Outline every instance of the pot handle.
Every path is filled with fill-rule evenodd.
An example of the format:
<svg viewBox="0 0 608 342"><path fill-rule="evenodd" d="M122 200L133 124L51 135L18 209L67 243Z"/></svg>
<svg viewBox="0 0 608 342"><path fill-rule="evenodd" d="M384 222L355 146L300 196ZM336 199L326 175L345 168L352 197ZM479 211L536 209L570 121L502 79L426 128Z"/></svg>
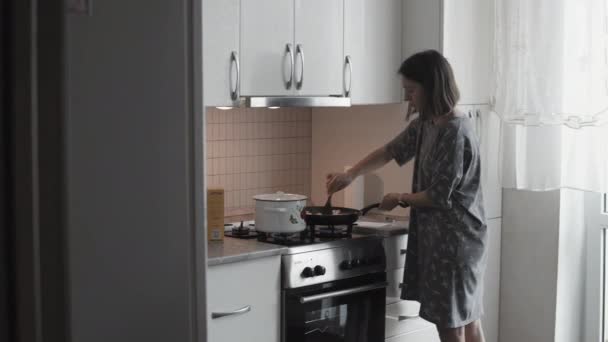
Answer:
<svg viewBox="0 0 608 342"><path fill-rule="evenodd" d="M376 204L372 204L362 209L361 210L361 215L363 216L367 214L370 210L377 208L380 206L380 203L374 203ZM410 205L405 202L401 201L398 202L399 206L403 208L406 208Z"/></svg>
<svg viewBox="0 0 608 342"><path fill-rule="evenodd" d="M286 213L288 210L285 208L264 208L263 210L267 212L271 212Z"/></svg>

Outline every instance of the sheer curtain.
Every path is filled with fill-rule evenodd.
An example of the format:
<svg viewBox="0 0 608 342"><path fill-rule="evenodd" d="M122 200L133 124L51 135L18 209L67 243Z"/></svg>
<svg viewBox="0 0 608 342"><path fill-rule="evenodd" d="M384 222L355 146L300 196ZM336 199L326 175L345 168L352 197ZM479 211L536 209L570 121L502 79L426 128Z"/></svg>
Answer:
<svg viewBox="0 0 608 342"><path fill-rule="evenodd" d="M493 110L503 119L502 160L503 187L533 190L546 190L566 187L591 191L608 192L608 0L496 0L495 73L495 86L493 100Z"/></svg>

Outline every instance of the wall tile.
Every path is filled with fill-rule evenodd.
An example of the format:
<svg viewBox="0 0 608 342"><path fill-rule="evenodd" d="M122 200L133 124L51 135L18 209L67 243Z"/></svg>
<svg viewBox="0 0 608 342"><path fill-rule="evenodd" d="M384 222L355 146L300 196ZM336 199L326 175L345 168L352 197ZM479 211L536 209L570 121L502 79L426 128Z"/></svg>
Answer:
<svg viewBox="0 0 608 342"><path fill-rule="evenodd" d="M207 107L206 118L206 145L207 161L206 168L208 185L225 187L225 207L231 209L253 208L255 204L252 198L256 194L280 191L310 195L311 179L311 163L310 159L311 141L311 110L306 108L282 108L274 110L259 108L242 108L225 111Z"/></svg>

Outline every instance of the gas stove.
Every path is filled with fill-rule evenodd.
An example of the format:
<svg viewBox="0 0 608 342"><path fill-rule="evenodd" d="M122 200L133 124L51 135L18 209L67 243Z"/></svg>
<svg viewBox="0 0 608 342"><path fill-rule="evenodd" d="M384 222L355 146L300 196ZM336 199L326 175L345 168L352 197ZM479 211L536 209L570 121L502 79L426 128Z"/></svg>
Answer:
<svg viewBox="0 0 608 342"><path fill-rule="evenodd" d="M229 224L225 224L225 236L243 239L256 239L261 242L276 244L286 246L298 246L315 244L340 239L348 239L353 238L353 228L357 224L335 226L335 225L326 226L312 225L308 225L305 230L297 233L270 233L262 232L255 230L255 221L242 221Z"/></svg>
<svg viewBox="0 0 608 342"><path fill-rule="evenodd" d="M384 251L381 237L373 235L352 233L353 225L347 226L308 226L304 231L291 234L269 233L255 231L255 221L245 221L226 225L225 235L233 238L250 239L256 239L260 242L286 246L287 250L283 254L283 266L284 286L289 287L335 280L356 276L367 272L384 271L385 266Z"/></svg>

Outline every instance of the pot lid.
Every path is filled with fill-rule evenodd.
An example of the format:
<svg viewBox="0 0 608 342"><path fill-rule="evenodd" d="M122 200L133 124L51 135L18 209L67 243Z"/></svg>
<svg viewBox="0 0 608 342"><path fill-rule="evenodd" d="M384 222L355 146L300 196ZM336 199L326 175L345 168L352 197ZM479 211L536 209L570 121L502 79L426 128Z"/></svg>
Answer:
<svg viewBox="0 0 608 342"><path fill-rule="evenodd" d="M295 201L305 200L309 197L303 195L297 194L292 194L280 192L276 192L278 193L268 194L262 194L256 195L253 197L255 200L266 201L280 202Z"/></svg>

